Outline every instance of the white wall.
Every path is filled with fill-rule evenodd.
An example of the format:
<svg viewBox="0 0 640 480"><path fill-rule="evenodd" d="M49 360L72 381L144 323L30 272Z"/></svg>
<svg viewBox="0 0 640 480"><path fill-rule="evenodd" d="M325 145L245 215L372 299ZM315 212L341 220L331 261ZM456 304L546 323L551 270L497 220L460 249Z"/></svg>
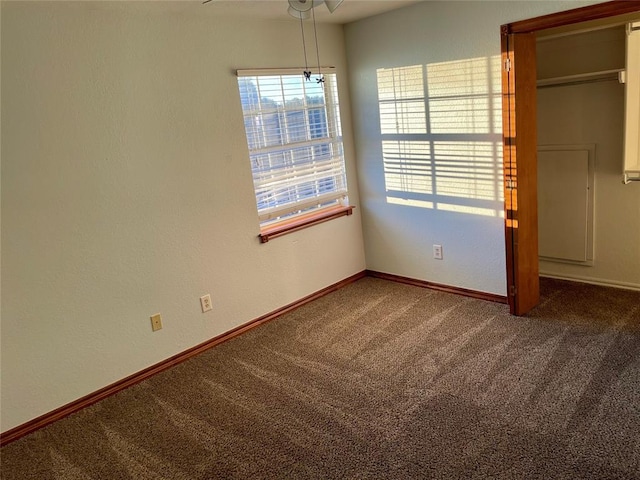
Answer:
<svg viewBox="0 0 640 480"><path fill-rule="evenodd" d="M636 182L625 185L622 181L623 166L624 86L614 80L609 81L538 89L538 141L540 145L595 144L594 207L594 252L593 265L587 266L540 260L540 274L608 285L640 289L640 184ZM619 28L539 41L537 51L539 78L544 78L625 68L625 29ZM560 227L555 233L560 241L567 232ZM539 189L545 189L544 183L539 181ZM545 215L546 211L540 210L539 217Z"/></svg>
<svg viewBox="0 0 640 480"><path fill-rule="evenodd" d="M435 2L422 3L348 25L345 30L354 120L367 264L369 269L496 294L506 295L502 176L500 105L500 25L596 2ZM427 102L431 117L427 133L398 136L382 134L377 83L378 69L399 68L408 66L423 66L427 76L424 89L432 96L470 94L464 99L441 98ZM423 167L435 164L431 177L405 174L403 192L386 191L392 179L385 175L382 142L390 140L423 141L431 151L430 158L417 160ZM467 181L465 191L456 191L446 184L452 159L465 167L456 174L473 171L474 181ZM444 260L433 260L432 244L442 244L444 251ZM425 177L432 191L423 193ZM438 116L443 110L445 120Z"/></svg>
<svg viewBox="0 0 640 480"><path fill-rule="evenodd" d="M365 269L359 209L354 214L259 245L257 237L259 231L235 70L239 68L289 67L302 65L298 23L238 20L205 14L199 2L115 2L108 4L100 2L2 2L2 432ZM338 66L350 200L359 207L342 26L320 26L321 62ZM201 314L199 296L211 292L215 310ZM165 327L157 333L151 331L149 316L160 311Z"/></svg>

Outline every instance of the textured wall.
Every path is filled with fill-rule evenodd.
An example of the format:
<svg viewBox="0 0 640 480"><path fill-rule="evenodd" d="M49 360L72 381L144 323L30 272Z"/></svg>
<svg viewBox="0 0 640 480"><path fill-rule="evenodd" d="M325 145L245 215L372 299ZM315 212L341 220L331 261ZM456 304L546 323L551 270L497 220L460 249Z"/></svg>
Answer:
<svg viewBox="0 0 640 480"><path fill-rule="evenodd" d="M483 2L426 2L348 25L345 30L354 120L367 264L370 269L502 295L506 294L502 177L499 25L596 2ZM403 87L401 76L416 67L422 69L423 93ZM397 102L388 102L389 94L381 79L394 77ZM444 251L444 260L433 260L432 244L442 244ZM394 121L402 126L394 131Z"/></svg>
<svg viewBox="0 0 640 480"><path fill-rule="evenodd" d="M199 2L112 2L35 3L2 1L2 427L4 431L362 270L365 266L359 208L351 215L260 245L257 240L258 224L235 71L239 68L290 67L303 64L297 22L246 21L205 14ZM358 204L342 27L322 26L319 30L322 63L337 65L351 202ZM164 329L152 334L149 316L159 311L163 315ZM212 294L214 309L205 315L200 312L199 296Z"/></svg>

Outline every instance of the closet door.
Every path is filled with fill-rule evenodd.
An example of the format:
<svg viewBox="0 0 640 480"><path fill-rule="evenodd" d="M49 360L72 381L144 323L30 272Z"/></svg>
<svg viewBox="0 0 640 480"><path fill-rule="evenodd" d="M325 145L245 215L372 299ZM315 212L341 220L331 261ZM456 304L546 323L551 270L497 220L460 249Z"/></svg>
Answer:
<svg viewBox="0 0 640 480"><path fill-rule="evenodd" d="M624 170L624 183L628 183L631 181L640 181L640 135L637 134L640 130L640 21L627 24L626 56L626 89L625 108L626 112L625 119L625 147Z"/></svg>
<svg viewBox="0 0 640 480"><path fill-rule="evenodd" d="M512 34L502 31L502 55L503 65L502 80L503 102L503 127L505 210L508 296L511 314L523 315L539 303L539 283L537 190L536 73L536 41L534 33L522 33ZM517 98L515 94L517 88L518 94Z"/></svg>

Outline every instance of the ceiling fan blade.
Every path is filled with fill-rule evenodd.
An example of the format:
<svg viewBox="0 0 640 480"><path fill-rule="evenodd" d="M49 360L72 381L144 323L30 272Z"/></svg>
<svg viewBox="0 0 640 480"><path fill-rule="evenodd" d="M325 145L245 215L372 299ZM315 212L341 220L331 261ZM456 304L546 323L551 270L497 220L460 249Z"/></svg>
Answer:
<svg viewBox="0 0 640 480"><path fill-rule="evenodd" d="M324 2L331 13L333 13L340 5L344 0L325 0L325 2Z"/></svg>
<svg viewBox="0 0 640 480"><path fill-rule="evenodd" d="M323 3L327 6L328 10L332 13L342 4L343 0L288 0L289 5L288 9L288 13L295 18L301 19L306 19L310 18L310 13L312 9Z"/></svg>

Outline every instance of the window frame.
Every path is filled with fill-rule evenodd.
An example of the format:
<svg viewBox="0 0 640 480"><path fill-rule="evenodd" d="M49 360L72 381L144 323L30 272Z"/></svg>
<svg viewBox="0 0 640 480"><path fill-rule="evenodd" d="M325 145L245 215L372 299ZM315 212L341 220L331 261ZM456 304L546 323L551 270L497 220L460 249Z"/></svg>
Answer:
<svg viewBox="0 0 640 480"><path fill-rule="evenodd" d="M262 244L274 238L343 216L351 215L354 207L348 204L348 187L338 92L338 81L335 67L322 67L321 71L324 77L322 111L324 120L321 127L326 131L326 136L313 139L309 113L315 110L312 103L306 103L309 96L304 86L303 69L297 68L236 70L246 137L253 180L255 198L260 228L259 238ZM266 183L260 178L265 172L260 172L254 164L256 157L273 152L280 153L284 156L290 156L290 165L284 170L294 167L289 172L296 174L296 160L301 171L309 164L313 172L310 176L315 185L308 196L302 196L296 201L284 202L261 208L261 195L265 196L265 191L260 189ZM299 77L302 83L291 87L303 94L303 104L301 109L289 109L283 104L274 109L263 108L261 96L258 77L279 77L279 86L282 90L283 100L286 96L286 77ZM258 134L265 139L268 131L261 126L256 131L250 132L247 119L255 117L265 114L280 113L284 115L284 130L281 135L280 143L255 145L250 136ZM304 140L290 140L291 131L287 123L286 112L304 111L306 131ZM251 102L244 103L241 79L254 77L259 101L252 110L245 107ZM331 151L326 158L315 159L315 153L299 158L294 157L296 149L314 148L319 145L326 145ZM327 194L321 194L319 182L329 179L337 183ZM273 172L271 179L276 179L282 174L276 166L265 173ZM308 187L309 184L292 182L289 187L295 189ZM316 167L329 171L324 173L315 172ZM267 195L273 195L279 191L274 187ZM312 76L310 82L316 82L316 76ZM278 123L278 129L282 128Z"/></svg>

